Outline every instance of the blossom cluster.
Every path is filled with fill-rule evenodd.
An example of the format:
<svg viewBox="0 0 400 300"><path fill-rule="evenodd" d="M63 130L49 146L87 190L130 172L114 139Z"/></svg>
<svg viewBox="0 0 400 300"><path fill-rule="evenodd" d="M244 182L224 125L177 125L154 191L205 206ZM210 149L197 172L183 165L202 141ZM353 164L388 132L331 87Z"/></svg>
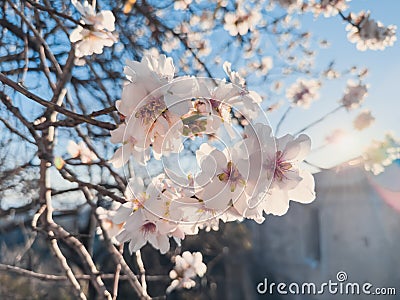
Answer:
<svg viewBox="0 0 400 300"><path fill-rule="evenodd" d="M348 110L354 109L359 107L364 101L367 95L368 89L367 85L360 83L356 83L350 80L349 80L347 84L347 87L344 95L339 102Z"/></svg>
<svg viewBox="0 0 400 300"><path fill-rule="evenodd" d="M172 59L162 55L145 55L141 61L128 61L125 73L130 81L123 89L121 100L115 105L125 121L111 133L111 141L123 144L115 153L111 160L115 167L121 167L132 157L136 162L148 167L149 159L172 162L172 169L165 164L162 173L151 177L148 184L139 176L131 178L125 193L126 203L120 206L113 218L114 224L124 224L115 239L121 242L129 242L130 252L137 251L148 242L164 254L170 249L170 236L178 243L187 235L195 235L202 229L218 229L219 221L228 222L248 218L260 223L264 221L264 214L283 215L288 211L290 199L307 204L315 199L313 175L299 165L311 149L311 140L307 135L274 137L268 124L252 120L262 120L262 111L259 106L261 98L256 92L248 90L244 79L231 69L230 63L224 63L224 69L230 81L187 76L174 77L175 70ZM199 145L191 161L185 162L195 171L184 172L178 154L183 151L185 140L191 140ZM233 120L236 112L245 118L247 125L241 127Z"/></svg>
<svg viewBox="0 0 400 300"><path fill-rule="evenodd" d="M68 153L71 155L71 158L78 158L78 156L82 163L86 164L90 163L94 160L98 159L97 158L96 154L88 148L86 144L82 141L78 144L70 139L67 148Z"/></svg>
<svg viewBox="0 0 400 300"><path fill-rule="evenodd" d="M376 119L372 116L371 111L367 110L363 110L360 114L357 115L353 122L353 125L355 129L360 131L366 129L364 128L368 128L375 120Z"/></svg>
<svg viewBox="0 0 400 300"><path fill-rule="evenodd" d="M310 1L302 0L271 0L274 2L279 4L282 8L286 9L289 13L300 12L306 12L310 11L316 16L322 14L326 17L336 16L340 11L345 11L348 7L347 3L351 0L308 0Z"/></svg>
<svg viewBox="0 0 400 300"><path fill-rule="evenodd" d="M289 13L300 12L312 12L316 17L322 14L326 17L331 17L340 13L342 17L348 24L345 29L348 31L348 40L353 43L355 43L358 50L363 51L368 49L373 50L382 50L389 46L392 46L396 40L396 26L392 25L385 27L381 22L371 19L369 12L362 11L357 14L351 12L346 18L342 13L347 9L349 0L311 0L307 1L303 0L270 0L274 3L277 3Z"/></svg>
<svg viewBox="0 0 400 300"><path fill-rule="evenodd" d="M167 289L167 293L169 293L176 289L184 288L189 289L195 286L196 282L193 280L196 276L203 277L207 269L206 265L202 262L203 258L201 252L196 252L190 253L189 251L185 251L180 255L175 256L175 265L174 269L170 271L169 276L173 280L170 285Z"/></svg>
<svg viewBox="0 0 400 300"><path fill-rule="evenodd" d="M349 0L321 0L319 1L310 1L309 5L314 15L318 16L322 13L325 17L329 17L337 15L338 13L343 11L347 9Z"/></svg>
<svg viewBox="0 0 400 300"><path fill-rule="evenodd" d="M293 106L297 106L305 108L309 108L311 104L314 100L318 99L319 95L319 89L321 85L319 81L312 79L308 80L300 78L288 88L286 95L291 102Z"/></svg>
<svg viewBox="0 0 400 300"><path fill-rule="evenodd" d="M374 140L371 144L362 155L364 162L364 166L367 171L371 171L375 176L383 172L386 166L388 166L395 160L400 159L400 141L394 137L392 133L387 133L385 136L383 141Z"/></svg>
<svg viewBox="0 0 400 300"><path fill-rule="evenodd" d="M302 9L304 4L303 0L274 0L272 1L278 3L281 7L285 9L290 13L294 12Z"/></svg>
<svg viewBox="0 0 400 300"><path fill-rule="evenodd" d="M234 36L239 35L244 35L251 31L255 29L256 24L258 24L261 19L261 15L258 9L246 9L239 5L235 12L229 12L225 14L224 21L224 28L228 31L230 35Z"/></svg>
<svg viewBox="0 0 400 300"><path fill-rule="evenodd" d="M363 51L368 49L375 50L384 50L388 46L392 46L396 40L395 30L396 32L396 26L392 25L385 27L381 22L371 19L369 12L362 11L357 15L351 13L349 17L352 23L347 25L346 30L349 31L348 36L349 41L356 44L357 49Z"/></svg>
<svg viewBox="0 0 400 300"><path fill-rule="evenodd" d="M75 55L78 59L87 55L91 55L94 53L99 54L103 52L103 48L112 46L117 41L117 37L113 32L115 29L115 18L112 12L108 10L103 10L97 13L93 4L95 1L90 5L86 0L83 4L75 0L71 0L73 4L82 16L81 22L82 26L78 25L72 32L70 35L70 42L75 43Z"/></svg>

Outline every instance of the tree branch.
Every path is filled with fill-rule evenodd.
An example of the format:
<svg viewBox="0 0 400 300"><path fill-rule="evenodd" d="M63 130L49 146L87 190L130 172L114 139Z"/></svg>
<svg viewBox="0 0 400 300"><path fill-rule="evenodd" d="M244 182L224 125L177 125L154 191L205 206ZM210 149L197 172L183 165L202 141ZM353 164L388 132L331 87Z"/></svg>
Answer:
<svg viewBox="0 0 400 300"><path fill-rule="evenodd" d="M32 93L0 72L0 81L5 84L9 86L23 95L45 107L50 108L73 119L79 120L83 123L87 123L96 126L109 130L112 130L116 129L116 125L111 123L95 120L87 116L75 113L62 107L54 103L47 101L36 95Z"/></svg>

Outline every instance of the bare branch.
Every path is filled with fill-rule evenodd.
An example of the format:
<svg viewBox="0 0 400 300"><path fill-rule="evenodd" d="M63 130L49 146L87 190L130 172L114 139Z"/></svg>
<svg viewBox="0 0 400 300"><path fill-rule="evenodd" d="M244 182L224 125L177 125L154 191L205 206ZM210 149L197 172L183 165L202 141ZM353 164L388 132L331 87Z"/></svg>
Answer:
<svg viewBox="0 0 400 300"><path fill-rule="evenodd" d="M32 100L48 108L52 109L73 119L76 119L89 124L100 127L105 129L112 130L116 129L116 125L106 122L95 120L87 116L75 113L60 106L54 103L45 100L35 94L33 94L17 83L11 80L2 73L0 71L0 81L9 86L23 95Z"/></svg>
<svg viewBox="0 0 400 300"><path fill-rule="evenodd" d="M11 272L23 276L40 280L45 281L67 281L69 277L61 275L45 274L36 272L15 266L3 264L0 264L0 271ZM169 280L169 277L164 275L155 275L151 276L147 276L146 279L150 281L154 281ZM74 277L78 280L90 280L91 275L84 274L82 275L77 275ZM109 280L114 279L115 274L100 274L101 278ZM128 280L128 275L120 275L120 280Z"/></svg>
<svg viewBox="0 0 400 300"><path fill-rule="evenodd" d="M66 276L72 285L74 289L74 294L75 292L76 296L83 300L87 299L84 293L82 292L81 287L68 263L66 258L65 257L62 253L58 245L57 241L54 237L54 233L50 231L49 234L50 237L53 237L50 242L50 244L53 250L54 254L59 261L66 274Z"/></svg>

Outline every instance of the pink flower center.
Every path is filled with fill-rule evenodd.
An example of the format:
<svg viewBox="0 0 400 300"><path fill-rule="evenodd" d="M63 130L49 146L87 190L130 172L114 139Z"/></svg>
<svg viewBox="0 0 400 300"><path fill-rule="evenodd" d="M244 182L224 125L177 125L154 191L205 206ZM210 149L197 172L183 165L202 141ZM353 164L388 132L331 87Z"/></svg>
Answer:
<svg viewBox="0 0 400 300"><path fill-rule="evenodd" d="M135 115L136 118L140 118L142 120L143 124L147 125L156 121L157 118L166 110L166 106L164 102L160 99L151 99L149 102L140 108L138 110Z"/></svg>
<svg viewBox="0 0 400 300"><path fill-rule="evenodd" d="M234 192L235 189L238 184L244 185L245 181L236 166L230 161L227 164L227 168L223 169L223 173L217 175L218 179L223 182L227 182L229 181L231 185L231 192Z"/></svg>
<svg viewBox="0 0 400 300"><path fill-rule="evenodd" d="M209 99L210 103L212 107L213 108L217 110L219 107L221 103L221 102L215 99Z"/></svg>
<svg viewBox="0 0 400 300"><path fill-rule="evenodd" d="M145 223L141 226L141 231L144 235L153 234L156 232L156 226L153 222L149 222L149 221Z"/></svg>
<svg viewBox="0 0 400 300"><path fill-rule="evenodd" d="M306 95L310 94L310 92L308 88L304 87L303 88L303 89L294 95L294 102L296 103L302 100Z"/></svg>
<svg viewBox="0 0 400 300"><path fill-rule="evenodd" d="M274 173L274 179L280 181L287 178L285 174L285 173L289 172L292 167L292 165L291 163L284 160L283 155L284 153L281 151L277 151L276 156L275 166Z"/></svg>

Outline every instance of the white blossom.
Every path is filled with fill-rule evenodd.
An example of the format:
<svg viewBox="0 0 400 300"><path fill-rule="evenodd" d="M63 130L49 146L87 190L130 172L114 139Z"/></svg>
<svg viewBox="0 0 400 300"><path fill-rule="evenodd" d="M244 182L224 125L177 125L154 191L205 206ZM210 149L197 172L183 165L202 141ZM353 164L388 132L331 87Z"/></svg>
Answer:
<svg viewBox="0 0 400 300"><path fill-rule="evenodd" d="M257 9L245 9L239 6L235 12L229 12L225 14L224 19L224 29L228 31L231 36L246 35L250 31L254 31L255 27L261 19L261 15Z"/></svg>
<svg viewBox="0 0 400 300"><path fill-rule="evenodd" d="M82 16L82 21L81 19L82 26L78 25L72 32L70 35L70 42L75 43L75 56L78 58L88 55L92 55L94 53L99 54L103 52L103 48L112 46L117 40L117 36L112 33L115 29L115 18L112 12L108 10L104 10L97 13L95 11L95 7L91 5L85 0L83 4L82 4L76 0L72 0L73 5L75 6Z"/></svg>
<svg viewBox="0 0 400 300"><path fill-rule="evenodd" d="M352 81L349 80L347 84L347 88L346 89L345 94L340 101L343 106L348 110L358 108L364 101L367 95L367 85L364 85L360 83L356 83Z"/></svg>
<svg viewBox="0 0 400 300"><path fill-rule="evenodd" d="M400 141L395 138L392 133L387 133L382 141L373 140L371 144L365 151L362 156L363 157L365 170L370 171L375 175L377 175L383 172L385 167L390 165L393 161L400 158Z"/></svg>
<svg viewBox="0 0 400 300"><path fill-rule="evenodd" d="M276 139L277 148L275 153L269 153L269 164L267 165L273 172L271 185L266 198L264 209L267 214L282 215L286 213L289 207L289 199L301 203L311 203L315 198L315 193L314 189L315 185L313 177L309 171L300 167L300 163L304 160L306 155L310 152L311 144L310 138L304 134L296 138L290 135L286 135Z"/></svg>
<svg viewBox="0 0 400 300"><path fill-rule="evenodd" d="M152 157L159 160L166 157L173 159L178 156L185 138L202 138L195 153L196 169L193 174L183 174L179 164L163 167L163 172L155 177L150 177L147 185L138 177L130 178L125 195L126 202L119 207L112 220L116 224L124 224L116 239L120 242L129 242L130 252L136 251L148 243L165 254L169 249L171 236L178 243L188 235L198 234L199 230L218 230L220 222L240 221L247 218L262 224L265 214L283 215L288 210L290 200L307 203L315 199L313 176L299 165L310 151L310 139L303 134L296 138L289 135L279 138L274 137L268 125L251 122L259 117L261 96L247 89L245 80L226 61L223 66L229 80L211 80L189 76L174 77L175 70L172 60L163 55L157 55L147 53L141 62L129 62L125 72L130 82L124 88L121 100L116 102L116 108L126 119L117 129L111 132L111 142L124 144L115 153L111 161L117 167L123 166L132 155L136 162L144 164ZM297 88L303 88L303 95L295 101L306 103L316 96L317 81L301 81ZM220 133L222 129L226 129L227 142L222 148L212 144L213 137ZM232 115L243 119L244 131L238 130L232 122ZM183 283L178 280L171 283L171 290ZM264 61L265 65L272 64L269 59Z"/></svg>
<svg viewBox="0 0 400 300"><path fill-rule="evenodd" d="M186 288L184 289L189 289L195 286L196 282L193 280L196 276L203 277L208 267L202 262L203 258L201 252L196 252L190 253L189 251L185 251L180 255L175 256L175 265L174 269L170 271L169 276L173 280L170 285L167 289L167 293L171 292L175 289Z"/></svg>
<svg viewBox="0 0 400 300"><path fill-rule="evenodd" d="M192 0L175 0L174 3L174 9L177 10L184 10L188 8L188 7L192 2Z"/></svg>
<svg viewBox="0 0 400 300"><path fill-rule="evenodd" d="M300 78L293 84L287 89L286 96L292 104L293 106L297 106L305 108L309 108L312 102L313 101L319 98L319 94L320 82L312 79L308 80Z"/></svg>
<svg viewBox="0 0 400 300"><path fill-rule="evenodd" d="M97 159L97 157L95 153L88 148L86 144L82 141L77 144L74 141L70 140L68 145L67 148L68 153L70 154L72 158L79 158L84 164L91 163L92 161Z"/></svg>
<svg viewBox="0 0 400 300"><path fill-rule="evenodd" d="M350 42L355 43L358 50L364 51L368 49L373 50L383 50L387 47L393 45L396 40L396 36L395 34L397 27L392 25L385 27L381 22L370 19L370 12L361 11L358 15L352 13L349 17L352 24L348 24L346 28L348 32L348 38Z"/></svg>
<svg viewBox="0 0 400 300"><path fill-rule="evenodd" d="M124 144L121 148L117 150L111 161L116 167L120 167L127 162L131 153L140 163L144 163L150 158L149 153L149 148L152 144L152 149L155 156L159 158L162 151L179 151L179 132L181 132L183 125L179 117L174 112L175 110L180 112L180 105L170 102L165 103L161 88L173 80L175 69L171 58L168 58L164 55L153 56L147 53L140 62L134 61L127 61L127 66L124 71L130 81L123 89L121 101L117 102L117 108L120 113L126 117L126 123L121 125L111 133L112 137L111 141L115 143L120 142Z"/></svg>
<svg viewBox="0 0 400 300"><path fill-rule="evenodd" d="M343 12L344 11L348 8L348 4L347 3L351 0L317 0L317 2L311 1L309 4L313 13L317 16L318 16L322 13L325 17L329 17L337 15L339 11Z"/></svg>
<svg viewBox="0 0 400 300"><path fill-rule="evenodd" d="M273 67L273 62L272 58L268 56L264 56L259 63L255 61L250 63L249 67L255 70L256 70L257 75L260 76L266 75Z"/></svg>
<svg viewBox="0 0 400 300"><path fill-rule="evenodd" d="M196 185L200 186L204 189L201 200L203 201L206 208L213 209L219 211L223 211L229 208L232 202L234 203L241 195L246 184L246 180L248 171L248 164L235 156L235 152L232 151L232 157L229 150L221 151L212 147L207 151L207 155L203 155L198 159L201 171L195 178ZM204 151L201 147L199 151Z"/></svg>
<svg viewBox="0 0 400 300"><path fill-rule="evenodd" d="M108 236L114 244L118 245L119 243L115 238L115 236L119 234L121 231L124 225L124 223L118 223L118 224L113 221L113 219L116 213L116 210L120 207L120 203L114 202L111 208L110 209L106 209L102 207L97 207L96 212L101 223L101 229L100 227L96 230L97 234L102 235L102 229L106 231Z"/></svg>
<svg viewBox="0 0 400 300"><path fill-rule="evenodd" d="M285 9L290 13L295 12L293 11L300 10L303 6L303 0L272 0L275 2Z"/></svg>
<svg viewBox="0 0 400 300"><path fill-rule="evenodd" d="M125 223L124 229L117 235L116 239L120 242L124 242L129 241L129 249L131 253L135 252L143 247L148 242L156 249L160 250L161 254L165 254L169 250L170 246L168 234L172 229L169 223L164 221L148 217L144 210L140 209L132 213Z"/></svg>
<svg viewBox="0 0 400 300"><path fill-rule="evenodd" d="M354 119L353 124L354 128L360 131L364 129L369 127L375 120L375 118L374 118L369 110L364 110Z"/></svg>
<svg viewBox="0 0 400 300"><path fill-rule="evenodd" d="M334 129L333 132L326 136L325 141L329 144L335 144L339 143L344 140L345 137L349 135L348 134L345 130L341 129Z"/></svg>

